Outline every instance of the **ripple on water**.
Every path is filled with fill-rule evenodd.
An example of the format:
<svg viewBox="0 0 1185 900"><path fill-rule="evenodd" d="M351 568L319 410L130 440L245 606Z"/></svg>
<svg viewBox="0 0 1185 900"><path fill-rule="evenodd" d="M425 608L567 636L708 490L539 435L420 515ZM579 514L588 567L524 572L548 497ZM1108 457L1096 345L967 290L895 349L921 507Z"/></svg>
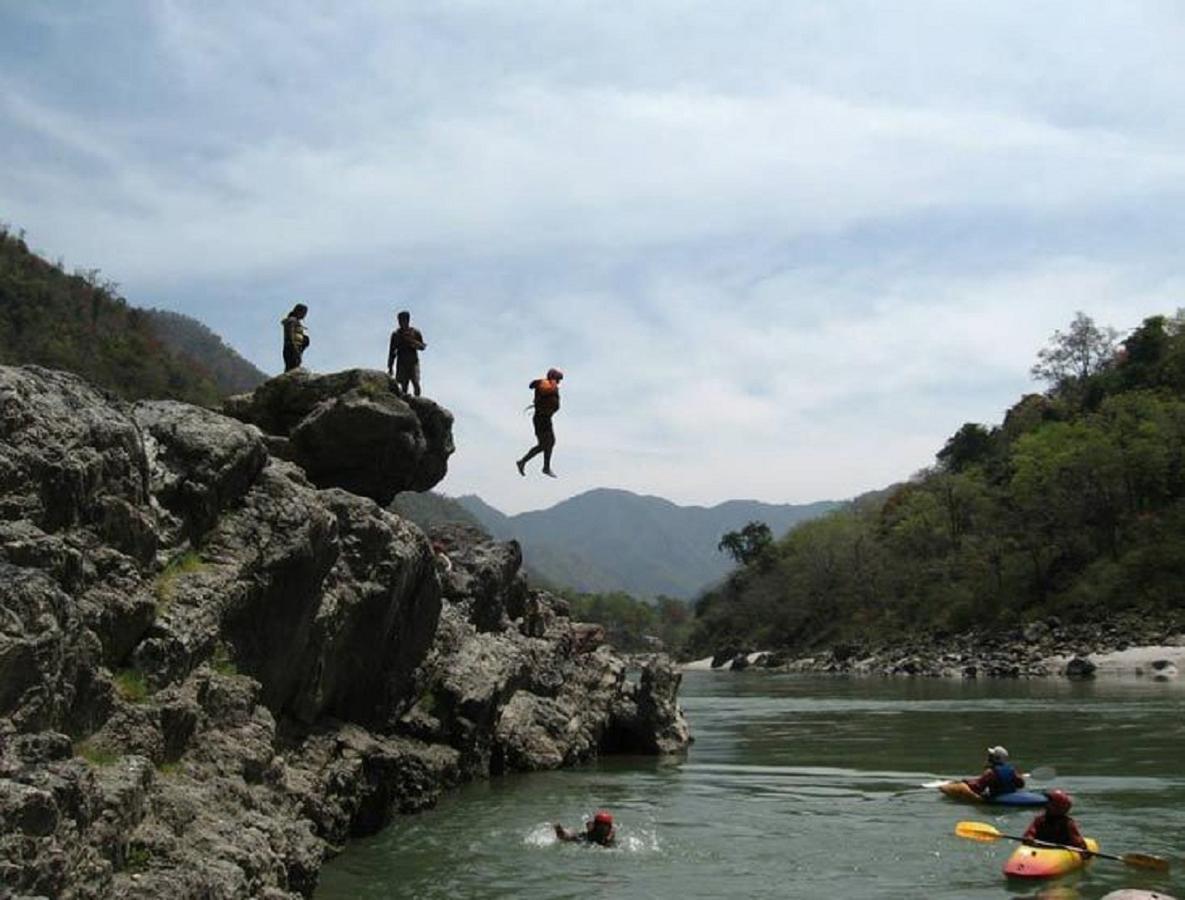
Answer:
<svg viewBox="0 0 1185 900"><path fill-rule="evenodd" d="M1093 900L1124 886L1185 896L1179 874L1166 879L1100 860L1079 877L1052 885L1008 885L1000 873L1012 844L979 844L954 838L954 824L963 818L992 822L1008 832L1023 830L1032 812L963 806L944 799L921 783L973 770L989 743L1004 743L1025 766L1053 766L1058 775L1040 786L1063 785L1075 795L1078 820L1107 850L1177 856L1185 829L1185 769L1181 764L1180 722L1185 718L1185 692L1164 693L1156 684L1118 689L1104 685L912 683L890 680L746 679L688 673L682 700L698 739L681 765L636 758L467 786L443 798L437 810L399 819L385 833L352 846L325 869L317 900L416 898L614 898L819 897L870 898L923 897L947 900L1043 896ZM615 812L620 846L612 850L557 842L551 821L576 827L601 806Z"/></svg>

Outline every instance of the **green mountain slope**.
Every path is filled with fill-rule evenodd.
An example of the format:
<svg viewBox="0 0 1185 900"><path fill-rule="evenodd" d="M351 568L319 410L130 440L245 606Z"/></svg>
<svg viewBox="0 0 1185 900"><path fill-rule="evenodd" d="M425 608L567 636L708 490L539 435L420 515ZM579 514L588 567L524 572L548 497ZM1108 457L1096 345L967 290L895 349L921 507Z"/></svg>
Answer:
<svg viewBox="0 0 1185 900"><path fill-rule="evenodd" d="M269 377L245 359L200 321L176 312L157 309L148 309L143 311L154 333L176 356L186 359L196 367L209 373L223 394L236 394L252 390Z"/></svg>
<svg viewBox="0 0 1185 900"><path fill-rule="evenodd" d="M72 371L126 398L173 398L210 406L218 404L223 396L248 389L266 378L198 322L178 314L133 308L95 273L71 274L30 251L22 238L0 228L0 363L11 365L32 364Z"/></svg>
<svg viewBox="0 0 1185 900"><path fill-rule="evenodd" d="M1067 622L1103 621L1130 610L1160 621L1185 623L1185 331L1185 316L1151 316L1118 347L1111 333L1080 314L1066 334L1056 333L1032 372L1050 383L1048 392L1021 397L997 427L966 423L937 454L937 465L908 482L868 496L794 531L697 603L697 621L686 651L697 656L731 645L803 650L839 643L883 640L918 632L1014 629L1024 621L1054 615Z"/></svg>
<svg viewBox="0 0 1185 900"><path fill-rule="evenodd" d="M413 522L426 531L437 525L455 523L470 525L488 532L480 520L455 499L433 492L418 492L411 491L398 494L391 505L391 511Z"/></svg>
<svg viewBox="0 0 1185 900"><path fill-rule="evenodd" d="M796 524L826 513L838 505L828 501L799 506L760 503L756 501L730 501L711 508L680 506L662 498L638 495L622 490L598 489L570 498L548 509L507 516L472 495L458 499L495 537L519 539L529 566L551 583L590 593L622 591L641 596L692 597L732 569L732 560L716 549L722 535L751 521L763 521L779 536Z"/></svg>

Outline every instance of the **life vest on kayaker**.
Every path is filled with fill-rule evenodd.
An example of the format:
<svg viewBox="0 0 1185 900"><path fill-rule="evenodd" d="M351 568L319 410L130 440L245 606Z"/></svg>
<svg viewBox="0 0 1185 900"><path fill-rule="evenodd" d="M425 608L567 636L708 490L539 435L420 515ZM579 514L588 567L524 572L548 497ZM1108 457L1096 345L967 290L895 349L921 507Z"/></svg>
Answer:
<svg viewBox="0 0 1185 900"><path fill-rule="evenodd" d="M1058 815L1046 811L1035 818L1026 833L1025 837L1043 842L1072 846L1085 846L1085 842L1076 824L1072 818L1065 814Z"/></svg>
<svg viewBox="0 0 1185 900"><path fill-rule="evenodd" d="M989 786L988 794L993 797L1012 793L1023 786L1023 781L1018 778L1015 768L1009 763L1005 762L992 766L992 770L995 777L995 783Z"/></svg>

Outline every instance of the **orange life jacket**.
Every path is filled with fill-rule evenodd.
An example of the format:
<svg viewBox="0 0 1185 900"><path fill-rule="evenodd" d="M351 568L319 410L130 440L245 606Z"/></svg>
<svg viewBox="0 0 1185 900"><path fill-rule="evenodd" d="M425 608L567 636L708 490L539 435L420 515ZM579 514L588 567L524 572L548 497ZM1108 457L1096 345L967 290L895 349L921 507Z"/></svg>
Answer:
<svg viewBox="0 0 1185 900"><path fill-rule="evenodd" d="M534 406L537 413L554 414L559 408L559 381L547 379L540 379L533 383L535 394Z"/></svg>

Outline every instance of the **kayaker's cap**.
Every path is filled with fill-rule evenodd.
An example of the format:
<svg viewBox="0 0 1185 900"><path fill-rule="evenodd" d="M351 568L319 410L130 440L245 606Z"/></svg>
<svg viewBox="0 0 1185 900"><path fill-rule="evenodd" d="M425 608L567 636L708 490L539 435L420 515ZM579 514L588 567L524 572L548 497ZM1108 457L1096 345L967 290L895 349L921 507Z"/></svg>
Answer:
<svg viewBox="0 0 1185 900"><path fill-rule="evenodd" d="M995 746L987 748L987 756L990 761L994 763L1004 763L1008 761L1009 757L1007 749L1002 746Z"/></svg>
<svg viewBox="0 0 1185 900"><path fill-rule="evenodd" d="M1046 810L1060 816L1067 813L1072 806L1072 797L1062 789L1053 789L1045 792L1047 799Z"/></svg>
<svg viewBox="0 0 1185 900"><path fill-rule="evenodd" d="M613 824L613 816L608 811L602 810L596 813L593 820L594 824L612 826Z"/></svg>

